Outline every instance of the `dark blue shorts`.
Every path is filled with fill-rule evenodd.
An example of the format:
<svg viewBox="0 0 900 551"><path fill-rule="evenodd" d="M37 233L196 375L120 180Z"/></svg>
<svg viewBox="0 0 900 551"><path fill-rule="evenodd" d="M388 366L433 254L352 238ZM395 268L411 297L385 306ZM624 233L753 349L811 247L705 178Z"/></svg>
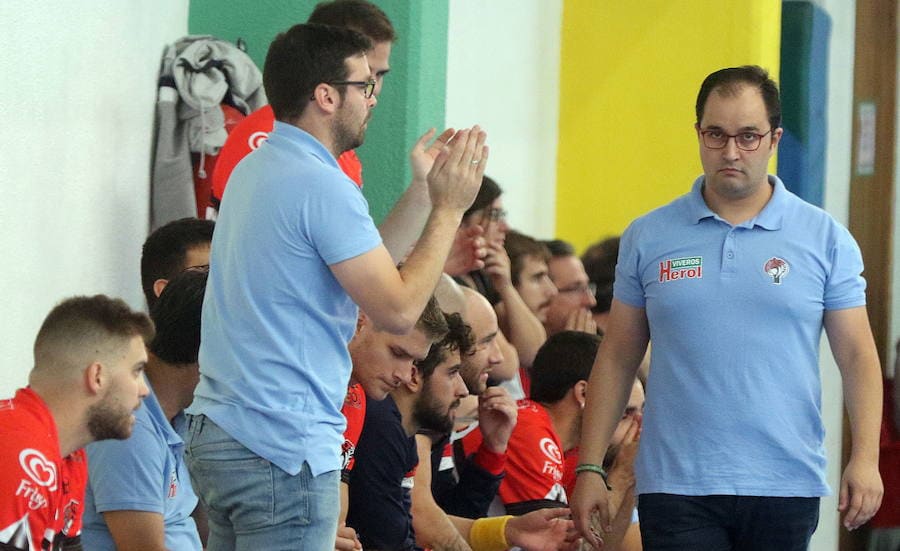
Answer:
<svg viewBox="0 0 900 551"><path fill-rule="evenodd" d="M818 524L819 498L735 496L714 495L710 496L687 496L667 494L641 494L639 498L640 531L645 551L693 551L805 551Z"/></svg>

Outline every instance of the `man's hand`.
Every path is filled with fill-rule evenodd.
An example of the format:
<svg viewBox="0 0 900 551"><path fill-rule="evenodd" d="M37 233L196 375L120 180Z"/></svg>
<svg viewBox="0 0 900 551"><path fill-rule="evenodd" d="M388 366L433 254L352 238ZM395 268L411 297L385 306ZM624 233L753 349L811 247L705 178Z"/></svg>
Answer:
<svg viewBox="0 0 900 551"><path fill-rule="evenodd" d="M538 510L510 519L506 525L505 534L508 543L528 551L569 551L577 548L579 539L572 522L568 518L570 511L564 508L549 508Z"/></svg>
<svg viewBox="0 0 900 551"><path fill-rule="evenodd" d="M484 229L480 226L474 224L468 227L460 228L457 232L449 254L444 266L444 272L452 276L459 276L484 267L484 259L487 253L485 240L482 236Z"/></svg>
<svg viewBox="0 0 900 551"><path fill-rule="evenodd" d="M566 320L565 330L585 332L593 335L597 334L597 326L589 309L585 308L580 308L571 313Z"/></svg>
<svg viewBox="0 0 900 551"><path fill-rule="evenodd" d="M425 182L428 174L441 150L444 149L456 133L455 129L449 128L443 131L433 142L429 143L435 133L435 129L431 128L417 140L412 149L409 156L412 172L413 182Z"/></svg>
<svg viewBox="0 0 900 551"><path fill-rule="evenodd" d="M844 527L849 530L854 530L868 521L878 510L881 504L883 493L883 484L879 473L877 459L874 463L855 460L852 457L845 469L841 480L838 511L845 512L843 523Z"/></svg>
<svg viewBox="0 0 900 551"><path fill-rule="evenodd" d="M601 549L604 543L601 534L592 525L592 520L596 519L601 532L612 532L612 520L618 512L609 501L609 493L605 483L599 473L587 472L579 473L573 494L569 502L575 527L578 533L590 544L597 549Z"/></svg>
<svg viewBox="0 0 900 551"><path fill-rule="evenodd" d="M427 177L431 201L434 208L447 208L462 212L470 207L480 187L488 157L489 151L485 143L487 134L477 126L469 130L460 130L446 146L442 146Z"/></svg>
<svg viewBox="0 0 900 551"><path fill-rule="evenodd" d="M362 546L354 529L342 523L338 527L335 546L335 551L362 551Z"/></svg>
<svg viewBox="0 0 900 551"><path fill-rule="evenodd" d="M608 474L609 483L615 493L632 492L635 484L634 463L638 451L641 425L639 418L630 418L630 424L626 433L618 447Z"/></svg>
<svg viewBox="0 0 900 551"><path fill-rule="evenodd" d="M500 293L512 285L510 259L502 243L489 243L487 246L487 254L484 260L484 270L490 277L494 288Z"/></svg>
<svg viewBox="0 0 900 551"><path fill-rule="evenodd" d="M505 388L497 386L488 388L478 397L479 405L478 415L479 425L483 439L483 444L490 451L496 453L505 453L510 436L516 424L518 409L516 404Z"/></svg>

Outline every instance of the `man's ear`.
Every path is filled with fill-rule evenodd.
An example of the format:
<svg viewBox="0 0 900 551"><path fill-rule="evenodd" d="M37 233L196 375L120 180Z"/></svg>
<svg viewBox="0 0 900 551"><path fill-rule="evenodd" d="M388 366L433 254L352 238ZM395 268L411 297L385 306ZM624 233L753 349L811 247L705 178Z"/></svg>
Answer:
<svg viewBox="0 0 900 551"><path fill-rule="evenodd" d="M776 148L780 142L784 132L783 128L780 127L772 130L772 137L771 148Z"/></svg>
<svg viewBox="0 0 900 551"><path fill-rule="evenodd" d="M421 388L423 380L423 376L420 370L415 366L413 366L410 380L408 383L404 383L403 387L404 386L412 393L418 393Z"/></svg>
<svg viewBox="0 0 900 551"><path fill-rule="evenodd" d="M155 296L158 297L160 296L163 290L170 280L161 278L154 281L152 288Z"/></svg>
<svg viewBox="0 0 900 551"><path fill-rule="evenodd" d="M85 388L89 394L96 395L102 392L105 387L105 368L101 362L93 362L84 370L83 375Z"/></svg>
<svg viewBox="0 0 900 551"><path fill-rule="evenodd" d="M339 97L337 89L325 83L320 83L314 90L311 100L316 103L319 108L328 113L333 113L339 105Z"/></svg>
<svg viewBox="0 0 900 551"><path fill-rule="evenodd" d="M587 384L588 384L586 380L579 380L573 387L573 393L574 397L579 404L581 408L584 408L586 402Z"/></svg>

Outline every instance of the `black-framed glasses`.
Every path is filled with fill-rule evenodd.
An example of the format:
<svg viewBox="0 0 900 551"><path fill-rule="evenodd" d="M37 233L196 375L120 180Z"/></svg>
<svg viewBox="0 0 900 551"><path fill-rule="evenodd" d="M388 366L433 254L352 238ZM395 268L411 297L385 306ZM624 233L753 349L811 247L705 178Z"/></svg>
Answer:
<svg viewBox="0 0 900 551"><path fill-rule="evenodd" d="M716 129L700 131L704 145L710 149L724 149L727 145L729 140L733 138L738 149L745 151L755 151L759 149L762 138L771 133L775 129L771 129L763 134L747 131L732 135L728 134L721 130Z"/></svg>
<svg viewBox="0 0 900 551"><path fill-rule="evenodd" d="M376 84L376 80L374 79L364 81L331 81L326 83L333 86L344 85L356 86L363 89L364 98L368 99L373 96Z"/></svg>

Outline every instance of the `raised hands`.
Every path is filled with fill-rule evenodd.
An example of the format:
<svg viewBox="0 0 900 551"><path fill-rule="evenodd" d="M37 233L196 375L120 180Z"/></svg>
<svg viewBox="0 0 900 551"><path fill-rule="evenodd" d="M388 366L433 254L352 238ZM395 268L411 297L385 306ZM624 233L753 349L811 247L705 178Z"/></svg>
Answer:
<svg viewBox="0 0 900 551"><path fill-rule="evenodd" d="M480 187L488 157L489 151L486 145L486 133L476 126L471 129L462 130L456 133L446 145L442 145L427 176L429 191L433 208L447 208L464 212L471 205Z"/></svg>

